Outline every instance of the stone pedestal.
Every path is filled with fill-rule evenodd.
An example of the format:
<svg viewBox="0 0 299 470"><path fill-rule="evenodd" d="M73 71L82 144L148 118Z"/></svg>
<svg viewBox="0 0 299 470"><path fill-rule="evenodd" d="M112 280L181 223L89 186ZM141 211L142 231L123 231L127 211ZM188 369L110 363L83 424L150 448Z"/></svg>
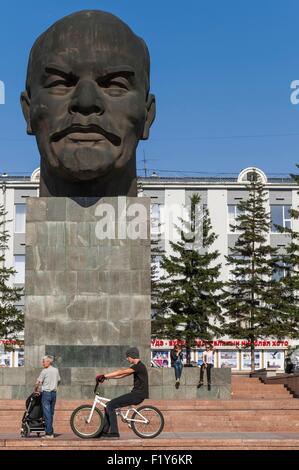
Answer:
<svg viewBox="0 0 299 470"><path fill-rule="evenodd" d="M25 353L26 385L32 385L36 379L43 355L48 354L55 356L56 364L61 370L63 385L69 387L70 399L77 385L82 385L82 374L86 378L85 369L94 375L94 368L99 372L126 365L125 352L131 346L139 346L142 360L150 366L150 313L151 309L150 302L150 200L146 198L104 198L91 206L89 200L76 201L66 198L29 198L27 205L26 248L26 273L25 290L26 302L25 325Z"/></svg>

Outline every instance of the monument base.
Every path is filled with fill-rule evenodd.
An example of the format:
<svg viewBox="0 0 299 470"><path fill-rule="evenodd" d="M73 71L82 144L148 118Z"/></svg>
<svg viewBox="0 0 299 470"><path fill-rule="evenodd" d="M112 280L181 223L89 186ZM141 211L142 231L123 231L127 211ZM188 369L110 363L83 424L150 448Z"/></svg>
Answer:
<svg viewBox="0 0 299 470"><path fill-rule="evenodd" d="M231 370L214 368L211 372L211 390L208 390L206 383L198 390L197 387L200 372L199 368L184 368L179 389L175 388L175 378L173 369L166 368L162 369L150 368L149 371L150 395L150 399L155 400L188 400L192 399L205 400L227 400L231 399ZM114 369L76 368L71 375L67 374L61 369L62 382L58 392L58 399L73 399L92 400L95 383L94 378L98 373L111 371ZM27 374L26 379L27 385L25 385L25 368L13 368L11 369L0 369L0 399L11 399L15 400L27 398L32 392L35 383L41 369L31 370L31 384L28 383L29 377ZM130 392L132 388L132 378L129 377L121 380L110 380L104 383L101 388L101 394L109 398L113 398L122 394Z"/></svg>
<svg viewBox="0 0 299 470"><path fill-rule="evenodd" d="M66 397L70 392L75 397L83 397L85 379L94 376L91 367L99 371L109 368L118 368L127 365L126 352L129 347L138 346L143 363L150 366L151 322L151 252L150 229L150 199L119 197L102 199L96 202L53 197L49 198L29 198L27 204L26 239L25 322L25 382L29 387L35 379L43 355L52 355L61 372Z"/></svg>

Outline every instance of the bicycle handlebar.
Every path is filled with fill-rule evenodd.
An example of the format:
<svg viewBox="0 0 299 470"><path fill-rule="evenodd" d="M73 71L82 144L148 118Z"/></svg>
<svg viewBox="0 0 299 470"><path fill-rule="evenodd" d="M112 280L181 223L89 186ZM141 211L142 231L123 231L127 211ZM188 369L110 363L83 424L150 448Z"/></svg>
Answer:
<svg viewBox="0 0 299 470"><path fill-rule="evenodd" d="M96 384L94 390L94 394L96 394L98 390L100 383L97 379L96 381Z"/></svg>

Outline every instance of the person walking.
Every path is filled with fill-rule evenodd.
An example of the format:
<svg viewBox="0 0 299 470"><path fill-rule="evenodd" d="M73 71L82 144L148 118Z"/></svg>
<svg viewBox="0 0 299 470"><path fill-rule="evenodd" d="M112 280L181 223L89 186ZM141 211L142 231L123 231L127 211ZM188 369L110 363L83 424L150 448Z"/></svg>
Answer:
<svg viewBox="0 0 299 470"><path fill-rule="evenodd" d="M134 381L134 385L131 392L113 399L109 401L105 410L105 418L101 438L106 439L119 439L119 433L116 413L116 409L133 405L140 405L145 399L149 398L149 387L148 372L146 366L141 362L139 350L135 347L130 347L126 353L126 357L131 366L125 369L120 369L110 373L98 375L96 378L97 382L103 383L105 380L114 379L119 379L133 375Z"/></svg>
<svg viewBox="0 0 299 470"><path fill-rule="evenodd" d="M171 364L175 371L175 378L176 380L175 385L176 389L178 389L180 385L180 381L182 373L183 367L183 355L182 350L180 345L176 344L174 348L171 352Z"/></svg>
<svg viewBox="0 0 299 470"><path fill-rule="evenodd" d="M213 368L214 364L214 353L213 346L209 344L206 344L205 349L203 353L203 364L201 365L200 372L200 380L198 385L197 388L199 388L203 385L204 371L205 370L207 371L207 375L208 389L210 392L211 388L211 369Z"/></svg>
<svg viewBox="0 0 299 470"><path fill-rule="evenodd" d="M43 369L40 374L37 380L34 391L36 393L42 393L42 404L43 414L45 421L45 427L46 433L44 437L48 439L54 438L53 422L57 395L57 389L59 384L61 380L58 368L53 367L54 358L51 356L45 356L42 361Z"/></svg>

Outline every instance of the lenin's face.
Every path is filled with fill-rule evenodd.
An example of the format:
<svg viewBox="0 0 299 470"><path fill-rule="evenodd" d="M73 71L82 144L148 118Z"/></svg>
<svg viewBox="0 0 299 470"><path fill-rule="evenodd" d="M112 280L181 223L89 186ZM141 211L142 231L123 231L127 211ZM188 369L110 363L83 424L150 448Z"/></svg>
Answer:
<svg viewBox="0 0 299 470"><path fill-rule="evenodd" d="M146 139L155 116L155 106L154 97L148 93L148 75L146 69L146 56L143 43L120 23L102 22L100 15L93 15L86 12L74 20L67 18L53 26L34 47L27 84L27 91L22 94L23 111L28 124L28 133L36 136L39 149L45 168L53 174L74 181L87 181L106 175L112 171L120 171L135 155L136 148L140 139Z"/></svg>

